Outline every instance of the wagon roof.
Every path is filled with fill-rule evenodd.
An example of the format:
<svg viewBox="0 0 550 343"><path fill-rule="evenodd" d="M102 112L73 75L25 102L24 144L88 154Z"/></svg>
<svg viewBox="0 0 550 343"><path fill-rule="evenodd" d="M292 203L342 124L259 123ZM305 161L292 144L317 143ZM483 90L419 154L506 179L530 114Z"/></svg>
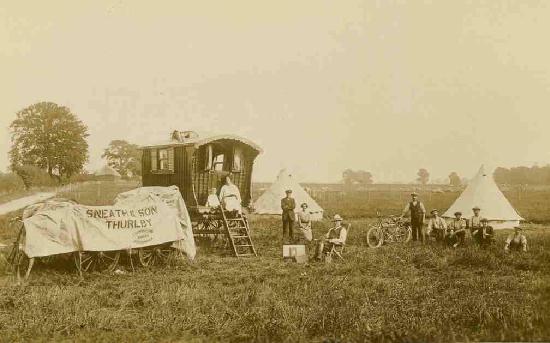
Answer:
<svg viewBox="0 0 550 343"><path fill-rule="evenodd" d="M260 153L263 151L260 146L248 139L243 137L232 134L225 134L201 132L193 132L191 137L185 137L184 132L176 138L174 134L172 135L171 139L162 141L156 143L144 145L140 147L142 149L154 147L182 146L186 146L190 145L199 146L215 141L220 140L231 140L238 141L249 146L255 150Z"/></svg>

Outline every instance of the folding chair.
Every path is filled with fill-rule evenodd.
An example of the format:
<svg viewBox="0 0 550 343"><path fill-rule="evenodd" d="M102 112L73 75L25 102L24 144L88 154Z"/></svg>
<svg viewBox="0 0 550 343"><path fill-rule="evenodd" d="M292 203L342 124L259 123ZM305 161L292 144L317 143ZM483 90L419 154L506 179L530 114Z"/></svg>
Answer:
<svg viewBox="0 0 550 343"><path fill-rule="evenodd" d="M330 256L331 259L333 255L337 255L340 259L344 260L343 254L347 239L347 237L349 234L351 228L351 224L346 224L346 229L347 233L345 237L346 239L340 244L332 244L331 249L327 254L327 256Z"/></svg>

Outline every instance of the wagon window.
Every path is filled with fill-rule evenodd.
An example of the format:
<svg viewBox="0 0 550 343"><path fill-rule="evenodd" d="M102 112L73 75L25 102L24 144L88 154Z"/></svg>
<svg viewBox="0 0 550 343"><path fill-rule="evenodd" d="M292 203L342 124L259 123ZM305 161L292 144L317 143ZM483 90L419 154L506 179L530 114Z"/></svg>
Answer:
<svg viewBox="0 0 550 343"><path fill-rule="evenodd" d="M159 158L159 169L162 170L168 170L168 149L159 149L158 160Z"/></svg>
<svg viewBox="0 0 550 343"><path fill-rule="evenodd" d="M223 171L224 161L225 157L223 153L221 154L219 154L214 157L212 164L213 169L217 171Z"/></svg>
<svg viewBox="0 0 550 343"><path fill-rule="evenodd" d="M174 148L162 148L160 149L153 149L151 152L151 171L159 173L168 172L174 172Z"/></svg>
<svg viewBox="0 0 550 343"><path fill-rule="evenodd" d="M242 149L238 147L235 147L233 157L233 161L232 170L236 172L241 171L242 167L242 159L243 161L242 155L243 157Z"/></svg>

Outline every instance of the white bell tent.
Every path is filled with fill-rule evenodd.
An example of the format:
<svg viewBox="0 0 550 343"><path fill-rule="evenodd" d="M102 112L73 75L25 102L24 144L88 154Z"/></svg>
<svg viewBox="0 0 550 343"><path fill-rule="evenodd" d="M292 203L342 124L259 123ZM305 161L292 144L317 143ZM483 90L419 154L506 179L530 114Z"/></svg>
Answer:
<svg viewBox="0 0 550 343"><path fill-rule="evenodd" d="M518 226L523 219L512 206L498 187L493 178L492 174L486 174L482 165L476 176L469 182L467 187L444 214L443 217L453 218L455 212L461 211L464 218L470 218L473 214L472 210L476 205L481 209L480 216L489 220L489 224L495 229L513 228L514 226Z"/></svg>
<svg viewBox="0 0 550 343"><path fill-rule="evenodd" d="M296 205L295 213L302 210L300 206L303 203L307 203L312 220L321 220L323 216L323 210L315 201L299 184L286 169L282 169L274 182L256 201L253 206L257 214L282 214L281 203L281 199L286 196L285 191L288 189L292 190L292 197L295 199Z"/></svg>

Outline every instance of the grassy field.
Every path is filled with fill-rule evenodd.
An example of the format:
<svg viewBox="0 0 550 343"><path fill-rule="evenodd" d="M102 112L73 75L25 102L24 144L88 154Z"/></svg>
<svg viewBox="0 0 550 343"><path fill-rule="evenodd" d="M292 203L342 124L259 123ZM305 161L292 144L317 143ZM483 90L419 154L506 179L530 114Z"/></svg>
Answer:
<svg viewBox="0 0 550 343"><path fill-rule="evenodd" d="M0 341L62 340L105 341L175 341L196 342L227 341L236 342L259 341L289 342L302 341L462 341L538 341L550 339L550 235L543 227L531 225L526 229L531 251L521 255L505 255L502 250L505 232L498 232L497 245L490 250L480 250L473 246L452 250L433 245L386 246L379 249L366 248L366 230L372 219L354 217L344 261L330 263L292 264L281 261L280 226L278 219L252 216L253 238L260 254L258 258L237 259L218 249L201 247L194 263L183 262L173 266L118 274L87 274L82 281L70 268L37 268L26 285L16 286L7 275L0 280ZM106 186L101 184L79 190L80 203L108 204L117 193L133 185ZM330 223L322 222L314 225L315 237L325 232ZM0 272L6 269L0 256ZM12 234L4 230L1 234L9 238Z"/></svg>

